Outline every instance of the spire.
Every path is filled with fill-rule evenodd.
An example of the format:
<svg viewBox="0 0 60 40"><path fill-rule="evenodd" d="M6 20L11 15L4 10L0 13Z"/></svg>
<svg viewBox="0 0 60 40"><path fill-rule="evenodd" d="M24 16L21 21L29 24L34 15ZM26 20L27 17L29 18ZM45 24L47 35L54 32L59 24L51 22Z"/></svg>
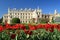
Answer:
<svg viewBox="0 0 60 40"><path fill-rule="evenodd" d="M31 8L28 9L31 10Z"/></svg>
<svg viewBox="0 0 60 40"><path fill-rule="evenodd" d="M8 14L10 12L10 8L8 8Z"/></svg>
<svg viewBox="0 0 60 40"><path fill-rule="evenodd" d="M40 11L41 12L42 12L41 8Z"/></svg>
<svg viewBox="0 0 60 40"><path fill-rule="evenodd" d="M27 8L23 9L26 10L27 10Z"/></svg>
<svg viewBox="0 0 60 40"><path fill-rule="evenodd" d="M16 10L16 8L13 8L13 10Z"/></svg>
<svg viewBox="0 0 60 40"><path fill-rule="evenodd" d="M22 8L19 10L24 10Z"/></svg>
<svg viewBox="0 0 60 40"><path fill-rule="evenodd" d="M10 10L10 8L7 9Z"/></svg>
<svg viewBox="0 0 60 40"><path fill-rule="evenodd" d="M56 11L55 9L54 14L57 14L57 10Z"/></svg>

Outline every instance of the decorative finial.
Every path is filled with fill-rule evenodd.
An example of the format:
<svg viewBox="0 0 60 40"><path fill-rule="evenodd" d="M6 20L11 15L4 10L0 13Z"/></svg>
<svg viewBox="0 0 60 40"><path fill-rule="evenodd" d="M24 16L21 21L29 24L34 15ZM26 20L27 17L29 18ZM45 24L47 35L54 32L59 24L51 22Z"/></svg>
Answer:
<svg viewBox="0 0 60 40"><path fill-rule="evenodd" d="M55 9L54 14L57 14L57 10L56 11Z"/></svg>
<svg viewBox="0 0 60 40"><path fill-rule="evenodd" d="M31 8L28 9L31 10Z"/></svg>
<svg viewBox="0 0 60 40"><path fill-rule="evenodd" d="M24 10L22 8L19 10Z"/></svg>
<svg viewBox="0 0 60 40"><path fill-rule="evenodd" d="M13 8L13 10L16 10L16 8Z"/></svg>
<svg viewBox="0 0 60 40"><path fill-rule="evenodd" d="M10 8L7 9L10 10Z"/></svg>
<svg viewBox="0 0 60 40"><path fill-rule="evenodd" d="M24 9L27 10L27 8Z"/></svg>

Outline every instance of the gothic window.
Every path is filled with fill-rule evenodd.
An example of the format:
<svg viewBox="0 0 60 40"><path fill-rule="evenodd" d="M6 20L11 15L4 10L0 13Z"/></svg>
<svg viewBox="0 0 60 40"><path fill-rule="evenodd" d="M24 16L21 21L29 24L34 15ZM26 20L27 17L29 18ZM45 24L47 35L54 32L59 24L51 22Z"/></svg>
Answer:
<svg viewBox="0 0 60 40"><path fill-rule="evenodd" d="M45 17L46 19L46 16Z"/></svg>
<svg viewBox="0 0 60 40"><path fill-rule="evenodd" d="M24 16L24 13L23 14Z"/></svg>
<svg viewBox="0 0 60 40"><path fill-rule="evenodd" d="M40 12L37 12L37 15L40 15Z"/></svg>
<svg viewBox="0 0 60 40"><path fill-rule="evenodd" d="M27 15L26 18L27 20Z"/></svg>
<svg viewBox="0 0 60 40"><path fill-rule="evenodd" d="M23 22L24 24L24 21Z"/></svg>
<svg viewBox="0 0 60 40"><path fill-rule="evenodd" d="M27 24L27 21L26 22Z"/></svg>
<svg viewBox="0 0 60 40"><path fill-rule="evenodd" d="M40 12L39 13L40 15Z"/></svg>
<svg viewBox="0 0 60 40"><path fill-rule="evenodd" d="M38 16L38 11L37 14Z"/></svg>
<svg viewBox="0 0 60 40"><path fill-rule="evenodd" d="M30 24L30 21L29 22Z"/></svg>
<svg viewBox="0 0 60 40"><path fill-rule="evenodd" d="M27 16L27 13L26 14Z"/></svg>
<svg viewBox="0 0 60 40"><path fill-rule="evenodd" d="M15 15L17 14L16 12Z"/></svg>
<svg viewBox="0 0 60 40"><path fill-rule="evenodd" d="M22 16L21 17L22 19Z"/></svg>
<svg viewBox="0 0 60 40"><path fill-rule="evenodd" d="M24 15L23 18L24 20Z"/></svg>
<svg viewBox="0 0 60 40"><path fill-rule="evenodd" d="M18 14L19 16L19 13Z"/></svg>
<svg viewBox="0 0 60 40"><path fill-rule="evenodd" d="M12 16L9 17L12 18Z"/></svg>
<svg viewBox="0 0 60 40"><path fill-rule="evenodd" d="M21 14L22 16L22 13Z"/></svg>
<svg viewBox="0 0 60 40"><path fill-rule="evenodd" d="M9 14L12 15L12 13Z"/></svg>
<svg viewBox="0 0 60 40"><path fill-rule="evenodd" d="M5 22L6 24L8 20L5 20Z"/></svg>
<svg viewBox="0 0 60 40"><path fill-rule="evenodd" d="M29 18L30 20L30 15Z"/></svg>
<svg viewBox="0 0 60 40"><path fill-rule="evenodd" d="M38 16L39 18L39 15Z"/></svg>

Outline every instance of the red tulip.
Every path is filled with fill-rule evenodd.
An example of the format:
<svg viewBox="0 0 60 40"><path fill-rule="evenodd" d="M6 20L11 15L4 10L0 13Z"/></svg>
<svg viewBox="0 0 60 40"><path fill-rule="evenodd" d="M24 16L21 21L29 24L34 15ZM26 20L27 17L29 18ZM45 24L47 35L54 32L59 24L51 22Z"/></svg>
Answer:
<svg viewBox="0 0 60 40"><path fill-rule="evenodd" d="M42 28L46 29L45 28L45 24L42 24Z"/></svg>
<svg viewBox="0 0 60 40"><path fill-rule="evenodd" d="M11 34L11 39L15 39L16 35L17 34Z"/></svg>
<svg viewBox="0 0 60 40"><path fill-rule="evenodd" d="M19 28L24 30L25 28L26 27L22 24L20 24Z"/></svg>
<svg viewBox="0 0 60 40"><path fill-rule="evenodd" d="M6 24L5 27L5 29L9 29L11 25L10 24Z"/></svg>
<svg viewBox="0 0 60 40"><path fill-rule="evenodd" d="M39 24L35 27L38 28L36 29L43 28L42 25L43 24Z"/></svg>
<svg viewBox="0 0 60 40"><path fill-rule="evenodd" d="M51 25L55 28L57 28L57 24L55 24Z"/></svg>
<svg viewBox="0 0 60 40"><path fill-rule="evenodd" d="M58 24L56 28L59 29L60 28L60 24Z"/></svg>
<svg viewBox="0 0 60 40"><path fill-rule="evenodd" d="M27 35L28 34L28 30L24 29L24 31Z"/></svg>
<svg viewBox="0 0 60 40"><path fill-rule="evenodd" d="M2 32L4 30L2 26L0 26L0 32Z"/></svg>
<svg viewBox="0 0 60 40"><path fill-rule="evenodd" d="M33 27L30 27L30 30L35 30L35 29L34 25Z"/></svg>
<svg viewBox="0 0 60 40"><path fill-rule="evenodd" d="M33 31L24 29L24 32L27 34L31 35L33 33L31 32Z"/></svg>
<svg viewBox="0 0 60 40"><path fill-rule="evenodd" d="M36 30L36 26L31 26L33 25L29 24L29 29L32 30Z"/></svg>
<svg viewBox="0 0 60 40"><path fill-rule="evenodd" d="M58 24L56 28L57 28L58 31L60 31L60 24Z"/></svg>
<svg viewBox="0 0 60 40"><path fill-rule="evenodd" d="M54 30L55 29L51 29L50 32L53 32Z"/></svg>
<svg viewBox="0 0 60 40"><path fill-rule="evenodd" d="M19 27L21 24L16 24L15 26Z"/></svg>
<svg viewBox="0 0 60 40"><path fill-rule="evenodd" d="M45 28L47 31L51 28L51 24L47 24L46 23Z"/></svg>
<svg viewBox="0 0 60 40"><path fill-rule="evenodd" d="M13 26L14 29L18 29L20 27L16 25Z"/></svg>

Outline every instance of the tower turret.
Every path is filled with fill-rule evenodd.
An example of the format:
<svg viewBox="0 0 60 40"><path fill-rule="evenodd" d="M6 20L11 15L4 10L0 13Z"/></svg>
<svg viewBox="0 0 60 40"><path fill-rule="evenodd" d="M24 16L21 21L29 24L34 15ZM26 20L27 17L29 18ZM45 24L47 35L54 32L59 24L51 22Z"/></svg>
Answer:
<svg viewBox="0 0 60 40"><path fill-rule="evenodd" d="M57 14L57 10L55 10L54 12L55 16Z"/></svg>
<svg viewBox="0 0 60 40"><path fill-rule="evenodd" d="M10 8L8 8L8 14L10 12Z"/></svg>

